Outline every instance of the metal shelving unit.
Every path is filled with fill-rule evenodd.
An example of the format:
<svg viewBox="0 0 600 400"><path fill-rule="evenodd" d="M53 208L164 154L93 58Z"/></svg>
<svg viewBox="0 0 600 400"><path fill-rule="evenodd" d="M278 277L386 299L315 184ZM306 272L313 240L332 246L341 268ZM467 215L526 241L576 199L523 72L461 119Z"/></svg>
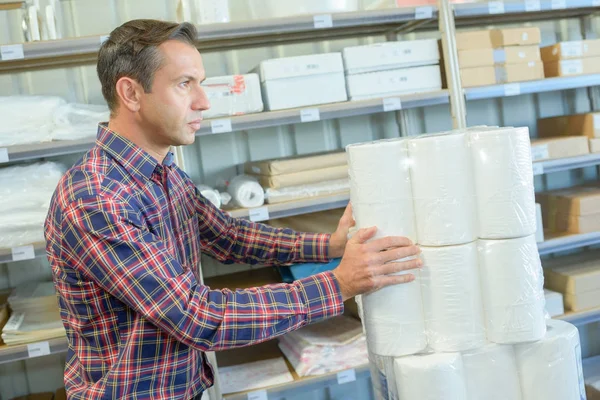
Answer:
<svg viewBox="0 0 600 400"><path fill-rule="evenodd" d="M600 321L600 308L593 309L579 312L570 313L563 315L555 317L555 319L559 319L570 323L577 326L585 325Z"/></svg>
<svg viewBox="0 0 600 400"><path fill-rule="evenodd" d="M0 249L0 263L4 263L23 260L31 259L39 257L45 257L45 245L41 243L32 245L23 246L13 249Z"/></svg>
<svg viewBox="0 0 600 400"><path fill-rule="evenodd" d="M596 245L600 245L600 232L593 232L591 233L569 235L550 239L538 244L538 248L540 255L545 255L558 252L567 251L579 248Z"/></svg>
<svg viewBox="0 0 600 400"><path fill-rule="evenodd" d="M538 165L542 167L540 172L545 174L574 169L600 165L600 152L591 154L568 158L540 161L535 162L534 165Z"/></svg>
<svg viewBox="0 0 600 400"><path fill-rule="evenodd" d="M0 364L8 363L16 361L22 360L53 354L65 353L68 348L68 343L66 337L62 337L40 342L29 344L10 346L0 346ZM40 344L44 344L47 343L48 345L49 352L40 353L39 351L34 351L34 348L38 349L46 346L39 346ZM36 353L35 357L33 353Z"/></svg>

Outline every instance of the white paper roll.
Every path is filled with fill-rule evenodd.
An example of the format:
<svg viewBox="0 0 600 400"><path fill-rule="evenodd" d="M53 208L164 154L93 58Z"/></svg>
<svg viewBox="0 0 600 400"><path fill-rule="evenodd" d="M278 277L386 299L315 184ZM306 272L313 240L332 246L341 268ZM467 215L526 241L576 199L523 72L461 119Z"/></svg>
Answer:
<svg viewBox="0 0 600 400"><path fill-rule="evenodd" d="M221 196L219 192L209 186L205 185L198 185L197 188L200 192L200 194L212 203L215 207L220 208L222 204L221 203Z"/></svg>
<svg viewBox="0 0 600 400"><path fill-rule="evenodd" d="M424 262L421 272L421 284L426 328L429 345L433 350L445 352L462 351L472 349L483 346L486 342L486 336L478 266L477 243L473 242L465 245L438 247L421 247L421 258Z"/></svg>
<svg viewBox="0 0 600 400"><path fill-rule="evenodd" d="M575 326L561 320L547 320L547 336L535 343L522 344L515 346L515 350L523 395L523 400L578 400L585 399L584 379L582 369L581 352L579 334Z"/></svg>
<svg viewBox="0 0 600 400"><path fill-rule="evenodd" d="M522 400L520 384L517 368L516 360L513 346L507 345L490 344L481 348L463 353L462 355L465 371L466 386L469 400Z"/></svg>
<svg viewBox="0 0 600 400"><path fill-rule="evenodd" d="M411 182L416 220L418 243L424 246L439 246L469 243L477 239L476 227L475 198L471 157L468 145L468 136L464 133L425 135L410 140L408 145L411 162Z"/></svg>
<svg viewBox="0 0 600 400"><path fill-rule="evenodd" d="M233 178L228 185L228 192L237 205L241 207L248 208L261 207L264 203L265 198L264 195L264 191L262 187L255 178L245 175L240 175Z"/></svg>
<svg viewBox="0 0 600 400"><path fill-rule="evenodd" d="M377 225L378 230L376 238L388 236L405 236L416 242L416 234L412 195L410 181L408 152L405 141L394 139L354 145L350 145L346 149L348 154L351 195L354 216L358 228L366 228Z"/></svg>
<svg viewBox="0 0 600 400"><path fill-rule="evenodd" d="M432 400L467 400L463 362L460 353L434 353L434 354L395 358L395 367L396 381L399 398L403 400L423 399Z"/></svg>
<svg viewBox="0 0 600 400"><path fill-rule="evenodd" d="M523 238L503 240L480 240L478 244L481 286L488 339L492 342L509 344L539 340L544 336L546 330L545 319L545 302L543 288L543 272L535 239L535 234Z"/></svg>
<svg viewBox="0 0 600 400"><path fill-rule="evenodd" d="M471 132L471 147L474 170L475 184L479 225L479 237L483 239L500 239L521 237L533 234L536 230L536 219L532 164L529 133L528 128L513 128L491 129Z"/></svg>

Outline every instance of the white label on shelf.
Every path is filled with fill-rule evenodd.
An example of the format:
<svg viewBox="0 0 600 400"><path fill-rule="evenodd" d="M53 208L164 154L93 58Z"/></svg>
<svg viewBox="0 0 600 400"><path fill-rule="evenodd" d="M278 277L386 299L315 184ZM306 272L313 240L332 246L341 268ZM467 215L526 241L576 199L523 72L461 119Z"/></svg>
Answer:
<svg viewBox="0 0 600 400"><path fill-rule="evenodd" d="M342 371L337 374L337 380L339 385L348 383L356 381L356 374L354 369L350 369L348 370Z"/></svg>
<svg viewBox="0 0 600 400"><path fill-rule="evenodd" d="M106 41L108 40L109 36L110 35L102 35L104 36L100 36L100 45L101 45Z"/></svg>
<svg viewBox="0 0 600 400"><path fill-rule="evenodd" d="M321 15L317 15L313 16L314 28L319 29L326 28L330 28L333 26L332 15L330 14L325 14Z"/></svg>
<svg viewBox="0 0 600 400"><path fill-rule="evenodd" d="M520 84L518 83L512 83L510 84L505 84L504 87L504 96L513 96L520 95L521 93Z"/></svg>
<svg viewBox="0 0 600 400"><path fill-rule="evenodd" d="M533 163L533 174L534 176L541 175L544 173L544 169L543 164L539 163Z"/></svg>
<svg viewBox="0 0 600 400"><path fill-rule="evenodd" d="M433 16L433 7L429 6L425 6L421 7L416 7L415 10L415 18L416 20L427 19L431 19Z"/></svg>
<svg viewBox="0 0 600 400"><path fill-rule="evenodd" d="M43 356L49 355L51 354L50 349L49 342L45 341L47 342L41 342L29 344L28 343L27 347L29 358L33 358Z"/></svg>
<svg viewBox="0 0 600 400"><path fill-rule="evenodd" d="M247 399L250 400L268 400L268 396L266 390L261 390L257 391L249 392L247 395Z"/></svg>
<svg viewBox="0 0 600 400"><path fill-rule="evenodd" d="M489 14L502 14L505 12L504 3L505 2L499 1L492 1L488 3L488 8Z"/></svg>
<svg viewBox="0 0 600 400"><path fill-rule="evenodd" d="M403 109L402 108L401 99L398 97L392 97L388 98L384 98L383 101L383 108L384 112L394 111Z"/></svg>
<svg viewBox="0 0 600 400"><path fill-rule="evenodd" d="M302 122L308 122L319 121L320 119L320 113L318 108L311 108L307 109L302 109L300 113L301 121Z"/></svg>
<svg viewBox="0 0 600 400"><path fill-rule="evenodd" d="M269 211L267 206L263 206L263 207L254 208L249 210L249 217L250 221L255 222L259 222L269 220Z"/></svg>
<svg viewBox="0 0 600 400"><path fill-rule="evenodd" d="M9 161L9 157L8 150L7 148L0 148L0 163L5 163Z"/></svg>
<svg viewBox="0 0 600 400"><path fill-rule="evenodd" d="M578 75L583 73L583 63L581 59L577 59L575 60L566 60L560 61L561 71L562 75Z"/></svg>
<svg viewBox="0 0 600 400"><path fill-rule="evenodd" d="M0 59L4 61L15 60L24 58L24 52L22 44L15 44L13 45L8 45L0 46Z"/></svg>
<svg viewBox="0 0 600 400"><path fill-rule="evenodd" d="M542 145L536 145L531 147L532 161L536 161L548 159L549 157L549 151L548 146L549 145L546 144Z"/></svg>
<svg viewBox="0 0 600 400"><path fill-rule="evenodd" d="M552 0L551 3L551 8L552 10L565 9L567 8L566 4L567 4L566 0Z"/></svg>
<svg viewBox="0 0 600 400"><path fill-rule="evenodd" d="M11 249L12 253L12 260L15 261L20 261L34 259L35 257L35 251L33 245L27 245L25 246L15 247Z"/></svg>
<svg viewBox="0 0 600 400"><path fill-rule="evenodd" d="M540 11L541 9L541 4L540 0L525 0L525 11L529 12Z"/></svg>
<svg viewBox="0 0 600 400"><path fill-rule="evenodd" d="M569 57L574 57L574 58L583 56L583 49L582 42L580 41L571 41L569 42L564 42L560 44L562 53L564 53L562 55Z"/></svg>
<svg viewBox="0 0 600 400"><path fill-rule="evenodd" d="M218 119L220 120L215 120L211 121L211 129L213 134L225 133L233 131L232 130L232 126L231 119Z"/></svg>

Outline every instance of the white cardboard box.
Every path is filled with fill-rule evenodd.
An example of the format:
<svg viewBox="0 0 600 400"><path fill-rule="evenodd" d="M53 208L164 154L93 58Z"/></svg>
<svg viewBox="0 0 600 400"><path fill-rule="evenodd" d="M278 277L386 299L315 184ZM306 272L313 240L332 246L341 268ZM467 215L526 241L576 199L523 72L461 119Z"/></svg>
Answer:
<svg viewBox="0 0 600 400"><path fill-rule="evenodd" d="M260 76L265 104L269 110L277 110L337 102L346 101L347 97L343 63L341 53L328 53L316 55L301 56L267 60L262 62L259 66Z"/></svg>
<svg viewBox="0 0 600 400"><path fill-rule="evenodd" d="M388 42L369 45L348 47L343 49L343 54L345 68L347 75L419 66L439 64L440 58L437 39L427 39L425 40L418 40L398 42Z"/></svg>
<svg viewBox="0 0 600 400"><path fill-rule="evenodd" d="M204 118L212 118L222 116L229 116L260 112L264 110L259 79L257 74L249 74L245 75L236 75L206 78L202 85L207 95L211 105L210 109L203 113Z"/></svg>
<svg viewBox="0 0 600 400"><path fill-rule="evenodd" d="M347 76L348 92L351 100L358 100L413 93L441 90L442 85L440 67L437 65L428 66L400 69Z"/></svg>
<svg viewBox="0 0 600 400"><path fill-rule="evenodd" d="M546 309L550 317L552 317L565 314L564 313L563 294L553 291L546 289L544 289L545 298L546 302Z"/></svg>

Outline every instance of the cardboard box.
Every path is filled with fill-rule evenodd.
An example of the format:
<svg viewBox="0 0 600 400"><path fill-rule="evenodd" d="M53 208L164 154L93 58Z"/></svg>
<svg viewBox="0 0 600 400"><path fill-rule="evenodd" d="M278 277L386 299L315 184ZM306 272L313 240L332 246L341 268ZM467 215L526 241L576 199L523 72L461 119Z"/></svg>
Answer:
<svg viewBox="0 0 600 400"><path fill-rule="evenodd" d="M532 152L533 161L539 161L543 160L556 159L588 154L589 152L589 145L587 137L575 136L565 136L567 137L553 138L549 138L535 139L531 140Z"/></svg>
<svg viewBox="0 0 600 400"><path fill-rule="evenodd" d="M555 214L555 222L554 229L558 232L567 232L577 234L590 233L600 231L600 213L596 213L583 215L571 214L560 212L560 207Z"/></svg>
<svg viewBox="0 0 600 400"><path fill-rule="evenodd" d="M597 381L595 385L586 383L585 388L586 388L586 392L587 400L600 400L600 381Z"/></svg>
<svg viewBox="0 0 600 400"><path fill-rule="evenodd" d="M266 60L259 64L260 76L265 104L268 110L276 110L345 101L347 100L345 75L341 53L327 53L322 54Z"/></svg>
<svg viewBox="0 0 600 400"><path fill-rule="evenodd" d="M329 152L325 153L320 153L309 155L300 155L283 158L274 159L250 162L245 163L244 167L245 173L257 175L264 175L268 176L285 174L335 166L347 165L347 157L345 152Z"/></svg>
<svg viewBox="0 0 600 400"><path fill-rule="evenodd" d="M556 206L559 211L570 215L585 216L600 213L600 187L590 186L580 186L561 190L554 192L553 196Z"/></svg>
<svg viewBox="0 0 600 400"><path fill-rule="evenodd" d="M345 70L348 75L363 73L429 65L439 64L440 56L438 45L438 41L435 39L389 42L379 43L370 45L346 47L342 50Z"/></svg>
<svg viewBox="0 0 600 400"><path fill-rule="evenodd" d="M561 60L550 62L545 62L544 65L545 77L571 76L576 75L600 73L600 57L592 57L590 58L566 60Z"/></svg>
<svg viewBox="0 0 600 400"><path fill-rule="evenodd" d="M359 100L406 94L441 90L442 86L441 71L438 65L428 66L383 71L353 75L347 75L347 87L349 96L351 100Z"/></svg>
<svg viewBox="0 0 600 400"><path fill-rule="evenodd" d="M541 79L544 79L544 73L543 64L540 62L532 61L527 63L512 64L508 64L497 66L495 70L497 83L505 83L518 82Z"/></svg>
<svg viewBox="0 0 600 400"><path fill-rule="evenodd" d="M584 114L578 114L538 119L538 137L544 137L571 136L586 136L590 138L600 137L600 113L588 113Z"/></svg>
<svg viewBox="0 0 600 400"><path fill-rule="evenodd" d="M482 49L472 49L462 50L458 51L459 66L461 69L466 68L480 67L487 66L493 66L495 63L494 54L494 50L491 48L486 48Z"/></svg>
<svg viewBox="0 0 600 400"><path fill-rule="evenodd" d="M256 177L263 188L283 188L293 186L311 184L331 180L347 178L348 174L348 167L344 165L317 169L313 169L308 171L296 172L270 176L256 175Z"/></svg>
<svg viewBox="0 0 600 400"><path fill-rule="evenodd" d="M546 309L551 318L552 317L564 314L563 294L558 292L552 291L544 288L544 292L546 303Z"/></svg>
<svg viewBox="0 0 600 400"><path fill-rule="evenodd" d="M553 61L569 59L575 59L591 57L600 57L600 39L595 39L593 40L567 41L558 43L551 46L541 48L541 55L544 62L548 62Z"/></svg>
<svg viewBox="0 0 600 400"><path fill-rule="evenodd" d="M496 72L495 67L491 66L487 67L466 68L460 70L461 79L463 87L472 87L490 85L496 84Z"/></svg>
<svg viewBox="0 0 600 400"><path fill-rule="evenodd" d="M541 41L541 33L539 28L535 27L521 27L517 28L497 29L492 29L490 34L493 48L499 48L508 46L523 45L538 45Z"/></svg>
<svg viewBox="0 0 600 400"><path fill-rule="evenodd" d="M237 75L207 78L202 84L211 105L210 109L203 112L204 118L211 118L261 112L264 108L262 100L260 80L257 74L249 74L245 75Z"/></svg>
<svg viewBox="0 0 600 400"><path fill-rule="evenodd" d="M592 138L594 139L589 139L590 152L593 153L600 153L600 138Z"/></svg>
<svg viewBox="0 0 600 400"><path fill-rule="evenodd" d="M541 61L540 48L536 45L530 45L528 46L509 46L497 49L494 50L494 62L500 64L519 64L534 61Z"/></svg>
<svg viewBox="0 0 600 400"><path fill-rule="evenodd" d="M54 400L67 400L66 392L65 388L61 388L56 391L54 398Z"/></svg>
<svg viewBox="0 0 600 400"><path fill-rule="evenodd" d="M481 30L477 31L456 32L456 45L458 51L462 50L492 48L491 30Z"/></svg>

